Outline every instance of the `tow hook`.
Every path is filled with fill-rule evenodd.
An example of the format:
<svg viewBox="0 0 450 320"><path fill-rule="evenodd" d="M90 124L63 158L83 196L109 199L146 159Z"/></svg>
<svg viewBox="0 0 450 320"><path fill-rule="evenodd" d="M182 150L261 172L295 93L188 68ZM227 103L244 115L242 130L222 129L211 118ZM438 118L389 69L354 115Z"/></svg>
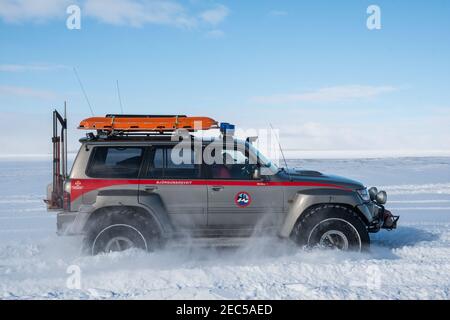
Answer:
<svg viewBox="0 0 450 320"><path fill-rule="evenodd" d="M381 227L381 228L389 230L395 229L397 226L397 221L399 220L400 216L395 216L388 210L384 209L383 214L383 223Z"/></svg>

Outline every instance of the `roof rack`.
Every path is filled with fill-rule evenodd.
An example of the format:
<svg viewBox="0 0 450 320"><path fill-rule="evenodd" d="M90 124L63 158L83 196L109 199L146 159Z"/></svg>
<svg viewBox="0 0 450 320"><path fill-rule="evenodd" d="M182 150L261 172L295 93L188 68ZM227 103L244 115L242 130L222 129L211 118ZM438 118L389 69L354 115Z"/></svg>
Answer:
<svg viewBox="0 0 450 320"><path fill-rule="evenodd" d="M79 129L90 130L96 130L99 132L103 132L108 134L127 133L133 132L136 133L152 133L156 134L169 133L181 129L189 131L205 130L219 128L218 122L213 119L206 117L194 117L183 115L119 115L109 114L104 117L93 117L85 119L80 122Z"/></svg>
<svg viewBox="0 0 450 320"><path fill-rule="evenodd" d="M105 132L99 132L95 133L89 132L87 133L85 138L81 138L80 140L94 141L105 140L112 141L140 139L148 140L170 140L177 141L173 139L186 139L184 138L194 139L194 135L188 132L184 135L180 135L175 132L170 133L166 133L140 132L113 132L109 133Z"/></svg>

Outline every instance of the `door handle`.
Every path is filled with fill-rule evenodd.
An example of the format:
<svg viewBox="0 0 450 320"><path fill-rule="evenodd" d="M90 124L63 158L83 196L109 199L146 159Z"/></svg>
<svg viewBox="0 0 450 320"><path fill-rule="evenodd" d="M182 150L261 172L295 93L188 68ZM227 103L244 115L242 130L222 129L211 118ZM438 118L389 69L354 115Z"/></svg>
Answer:
<svg viewBox="0 0 450 320"><path fill-rule="evenodd" d="M156 186L145 186L144 189L144 191L150 193L155 191L159 188Z"/></svg>
<svg viewBox="0 0 450 320"><path fill-rule="evenodd" d="M224 189L224 187L222 186L213 186L212 189L214 191L220 191Z"/></svg>

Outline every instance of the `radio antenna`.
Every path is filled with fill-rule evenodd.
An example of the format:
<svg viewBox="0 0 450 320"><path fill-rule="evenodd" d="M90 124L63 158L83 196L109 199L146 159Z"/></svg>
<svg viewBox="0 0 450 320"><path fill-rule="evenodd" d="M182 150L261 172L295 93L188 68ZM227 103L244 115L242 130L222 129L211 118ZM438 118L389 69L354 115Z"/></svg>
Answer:
<svg viewBox="0 0 450 320"><path fill-rule="evenodd" d="M275 138L278 144L283 160L285 164L286 170L285 170L288 175L290 180L292 180L289 170L289 168L285 157L284 154L281 144L277 136L275 134ZM274 132L274 129L271 123L269 123L269 125L271 129L272 132Z"/></svg>
<svg viewBox="0 0 450 320"><path fill-rule="evenodd" d="M120 105L121 113L124 114L122 102L120 91L119 85L119 81L117 79L116 81L117 89L118 97Z"/></svg>
<svg viewBox="0 0 450 320"><path fill-rule="evenodd" d="M84 96L87 103L90 109L92 116L94 116L93 108L92 107L85 90L80 78L77 71L75 67L73 67L73 70L75 75L77 79Z"/></svg>

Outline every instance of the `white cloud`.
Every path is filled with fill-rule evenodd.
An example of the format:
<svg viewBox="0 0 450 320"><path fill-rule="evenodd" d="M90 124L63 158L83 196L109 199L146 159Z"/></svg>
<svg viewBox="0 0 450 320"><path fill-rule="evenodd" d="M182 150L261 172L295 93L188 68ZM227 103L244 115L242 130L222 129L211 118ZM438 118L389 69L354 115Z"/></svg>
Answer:
<svg viewBox="0 0 450 320"><path fill-rule="evenodd" d="M48 71L62 69L69 69L69 67L62 65L39 64L3 64L1 65L0 66L0 72L25 72L44 71Z"/></svg>
<svg viewBox="0 0 450 320"><path fill-rule="evenodd" d="M323 88L313 91L301 93L279 94L267 96L258 96L251 99L253 102L270 104L285 103L308 102L337 102L377 97L382 94L392 92L396 90L394 87L386 86L373 86L351 85L347 86L339 86Z"/></svg>
<svg viewBox="0 0 450 320"><path fill-rule="evenodd" d="M43 90L26 87L10 86L4 85L0 85L0 97L5 97L9 98L14 97L21 97L32 98L43 99L47 100L55 98L56 94L50 91Z"/></svg>
<svg viewBox="0 0 450 320"><path fill-rule="evenodd" d="M312 154L329 153L342 157L346 152L350 151L348 155L356 154L370 156L378 153L384 156L402 156L408 153L412 155L431 155L435 152L445 152L449 155L450 139L450 129L448 125L450 117L442 117L439 121L432 116L425 115L419 123L412 115L405 114L401 121L397 119L385 120L381 126L375 119L367 119L362 115L354 116L350 110L340 110L341 115L335 116L331 115L323 117L321 112L312 111L295 119L284 120L281 116L271 118L275 122L275 128L280 128L280 139L287 152L287 156L300 155L305 151L311 152ZM389 119L389 110L385 110L383 114L384 119ZM365 134L369 128L370 134Z"/></svg>
<svg viewBox="0 0 450 320"><path fill-rule="evenodd" d="M229 15L230 11L226 6L222 5L217 5L216 7L205 11L200 14L200 18L204 21L212 25L217 25L223 22L228 15Z"/></svg>
<svg viewBox="0 0 450 320"><path fill-rule="evenodd" d="M86 0L83 8L88 16L95 18L104 23L116 25L129 25L135 27L140 27L146 24L154 24L171 25L181 27L192 27L196 25L196 20L188 14L186 9L181 5L176 2L161 0L150 0L146 1L138 0Z"/></svg>
<svg viewBox="0 0 450 320"><path fill-rule="evenodd" d="M215 26L223 22L229 13L229 9L223 5L218 4L213 7L202 12L195 12L195 2L190 2L190 5L183 5L180 1L174 0L38 0L0 0L0 19L8 23L33 22L43 22L54 19L67 19L66 9L70 4L78 4L81 8L82 17L86 16L107 24L138 27L148 24L167 25L185 28L192 28L196 26L201 22L205 22L211 25Z"/></svg>
<svg viewBox="0 0 450 320"><path fill-rule="evenodd" d="M206 36L209 38L215 39L224 37L225 35L225 34L222 30L216 29L214 30L212 30L206 33Z"/></svg>
<svg viewBox="0 0 450 320"><path fill-rule="evenodd" d="M71 0L38 0L40 1L32 0L0 0L0 18L7 22L14 23L18 23L30 20L37 22L41 22L51 18L61 17L62 18L66 16L66 7L70 4Z"/></svg>
<svg viewBox="0 0 450 320"><path fill-rule="evenodd" d="M214 117L235 124L239 128L247 130L252 129L260 130L269 128L269 122L280 133L279 138L287 157L303 158L305 155L320 156L348 157L349 155L367 157L380 155L385 156L423 155L450 155L450 108L443 105L440 113L429 105L423 105L419 108L423 111L414 110L409 104L400 106L393 104L377 103L376 107L368 107L362 102L358 108L347 108L344 103L340 108L316 107L305 106L293 108L289 107L263 108L257 105L246 105L242 100L240 104L233 103L224 105L214 110Z"/></svg>

